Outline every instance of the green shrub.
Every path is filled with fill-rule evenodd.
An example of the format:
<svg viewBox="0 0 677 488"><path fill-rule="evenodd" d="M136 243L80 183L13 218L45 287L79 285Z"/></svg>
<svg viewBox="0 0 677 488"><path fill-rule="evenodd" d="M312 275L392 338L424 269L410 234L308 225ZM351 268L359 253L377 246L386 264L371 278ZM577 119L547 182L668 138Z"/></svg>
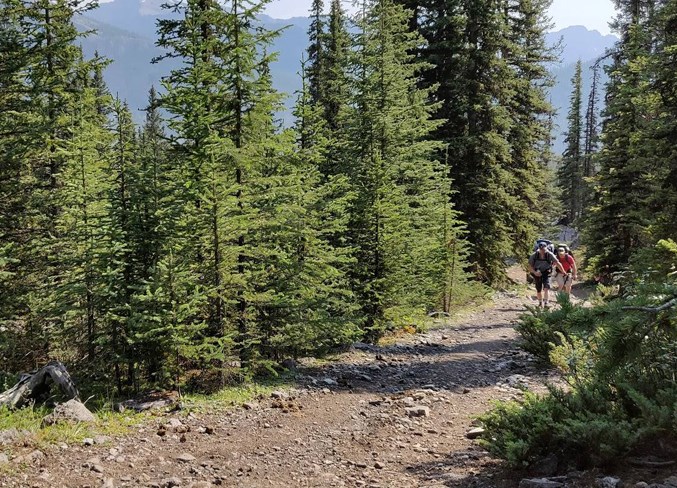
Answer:
<svg viewBox="0 0 677 488"><path fill-rule="evenodd" d="M487 429L483 442L490 451L506 460L513 466L526 466L548 454L556 454L560 460L569 459L575 466L600 465L618 459L643 443L658 438L675 438L677 434L677 273L677 245L672 241L660 241L655 248L643 250L635 256L613 290L598 298L595 306L587 308L571 304L567 297L559 296L560 309L551 312L535 310L523 315L517 328L523 338L523 347L561 370L570 388L566 391L554 388L544 397L529 396L521 403L500 403L481 419Z"/></svg>

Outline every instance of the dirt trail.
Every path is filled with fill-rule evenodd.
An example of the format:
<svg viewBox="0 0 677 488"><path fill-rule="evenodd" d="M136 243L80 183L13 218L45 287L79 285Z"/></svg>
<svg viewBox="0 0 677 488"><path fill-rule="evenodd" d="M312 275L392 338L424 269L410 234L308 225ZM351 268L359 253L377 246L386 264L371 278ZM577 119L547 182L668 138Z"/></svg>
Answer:
<svg viewBox="0 0 677 488"><path fill-rule="evenodd" d="M514 398L522 394L521 385L540 391L548 377L534 366L532 359L517 348L517 335L512 326L528 299L513 293L500 294L487 309L466 314L452 324L422 335L407 337L386 348L360 344L333 363L300 369L300 387L278 398L266 398L251 406L209 415L179 412L158 416L157 421L141 426L124 438L97 439L101 444L54 447L33 461L34 467L0 481L3 487L86 487L163 486L294 487L514 487L517 481L505 479L497 461L466 436L476 415L487 410L492 400ZM32 450L28 447L13 454L26 454Z"/></svg>

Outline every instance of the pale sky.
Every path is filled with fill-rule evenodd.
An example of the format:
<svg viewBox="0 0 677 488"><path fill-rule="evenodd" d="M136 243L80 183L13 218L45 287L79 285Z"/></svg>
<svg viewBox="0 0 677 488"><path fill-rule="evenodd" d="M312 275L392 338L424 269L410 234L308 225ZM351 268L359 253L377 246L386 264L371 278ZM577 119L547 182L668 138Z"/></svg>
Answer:
<svg viewBox="0 0 677 488"><path fill-rule="evenodd" d="M614 9L612 0L554 0L549 12L554 22L556 30L573 25L583 25L590 29L598 30L603 34L609 34L608 23L614 15ZM273 0L267 8L267 14L275 18L288 18L298 16L307 16L312 0ZM352 1L345 1L346 8L350 8ZM330 3L325 0L325 4Z"/></svg>

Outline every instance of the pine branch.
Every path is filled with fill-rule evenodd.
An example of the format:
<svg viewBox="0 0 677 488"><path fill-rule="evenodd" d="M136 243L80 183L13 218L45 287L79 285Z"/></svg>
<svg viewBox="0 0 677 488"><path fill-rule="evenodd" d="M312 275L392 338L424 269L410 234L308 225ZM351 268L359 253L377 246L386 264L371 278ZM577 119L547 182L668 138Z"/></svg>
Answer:
<svg viewBox="0 0 677 488"><path fill-rule="evenodd" d="M622 307L622 310L626 310L641 311L653 314L657 314L676 305L677 305L677 296L669 301L657 307L648 307L630 306L626 306Z"/></svg>

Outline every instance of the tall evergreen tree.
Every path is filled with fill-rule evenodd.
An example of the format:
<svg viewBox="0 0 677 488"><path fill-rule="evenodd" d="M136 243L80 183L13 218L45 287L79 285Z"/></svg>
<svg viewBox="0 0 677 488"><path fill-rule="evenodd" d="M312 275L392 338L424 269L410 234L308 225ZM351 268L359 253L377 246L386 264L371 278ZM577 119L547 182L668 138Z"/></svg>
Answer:
<svg viewBox="0 0 677 488"><path fill-rule="evenodd" d="M598 157L599 171L595 178L595 191L587 222L586 240L591 250L591 263L598 272L607 274L621 270L628 260L632 252L646 244L653 213L647 201L654 191L652 180L654 173L648 164L652 157L647 152L645 132L651 118L652 95L650 89L651 72L647 69L651 42L649 31L646 27L650 15L655 9L655 1L623 0L617 2L620 12L614 26L621 35L621 40L613 52L611 65L608 69L609 76L601 139L603 147Z"/></svg>
<svg viewBox="0 0 677 488"><path fill-rule="evenodd" d="M352 165L348 173L356 191L356 197L351 210L350 237L356 251L357 263L352 274L353 282L365 316L365 330L373 337L379 335L387 324L396 324L441 303L448 264L446 244L443 240L447 228L456 233L457 221L449 219L448 206L450 184L432 154L442 146L437 142L426 140L439 123L432 120L431 113L436 107L429 102L431 91L416 88L417 76L425 66L415 61L411 51L422 42L416 34L408 32L409 12L391 0L374 0L364 3L357 43L356 64L353 69L357 73L355 109L351 116Z"/></svg>
<svg viewBox="0 0 677 488"><path fill-rule="evenodd" d="M600 59L591 67L592 73L592 78L591 87L588 99L585 118L584 141L583 155L584 159L583 166L583 176L588 179L596 173L595 169L594 156L598 149L599 143L599 126L598 119L599 103ZM589 199L588 192L586 192L586 204Z"/></svg>
<svg viewBox="0 0 677 488"><path fill-rule="evenodd" d="M320 103L325 96L326 54L326 38L324 4L324 0L313 0L310 12L311 23L308 31L309 45L307 50L308 54L308 58L306 66L308 82L308 89L313 103Z"/></svg>
<svg viewBox="0 0 677 488"><path fill-rule="evenodd" d="M505 80L513 85L507 101L511 120L509 138L511 144L509 170L518 183L511 192L514 200L511 220L513 247L516 256L527 256L531 248L531 244L544 223L544 208L548 205L549 168L542 163L552 157L550 144L552 127L551 121L554 110L548 99L547 93L554 83L547 66L557 60L554 50L547 44L546 33L552 26L547 14L552 0L507 0L504 4L507 27L507 43L502 53L507 59L511 72Z"/></svg>
<svg viewBox="0 0 677 488"><path fill-rule="evenodd" d="M655 87L660 99L661 109L654 121L653 137L656 141L655 161L662 165L661 172L661 191L656 194L660 211L658 212L657 227L658 238L670 237L677 240L677 232L674 224L677 220L677 80L674 75L677 65L677 1L673 0L664 1L660 11L657 16L657 48L655 52L653 64L656 75Z"/></svg>
<svg viewBox="0 0 677 488"><path fill-rule="evenodd" d="M580 60L576 64L575 73L571 80L572 86L572 93L570 99L570 105L567 117L568 125L565 137L566 148L558 172L558 184L562 190L562 201L569 223L573 223L581 216L584 190L583 173L584 158L583 149L582 94L582 64Z"/></svg>

